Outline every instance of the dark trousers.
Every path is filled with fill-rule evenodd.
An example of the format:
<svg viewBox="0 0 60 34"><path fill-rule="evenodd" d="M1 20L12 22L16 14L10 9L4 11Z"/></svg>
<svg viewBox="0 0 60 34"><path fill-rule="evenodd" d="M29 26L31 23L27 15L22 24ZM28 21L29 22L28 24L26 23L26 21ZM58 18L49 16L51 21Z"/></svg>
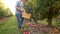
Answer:
<svg viewBox="0 0 60 34"><path fill-rule="evenodd" d="M21 28L22 26L22 25L24 18L23 19L22 14L16 14L17 19L18 23L18 28Z"/></svg>

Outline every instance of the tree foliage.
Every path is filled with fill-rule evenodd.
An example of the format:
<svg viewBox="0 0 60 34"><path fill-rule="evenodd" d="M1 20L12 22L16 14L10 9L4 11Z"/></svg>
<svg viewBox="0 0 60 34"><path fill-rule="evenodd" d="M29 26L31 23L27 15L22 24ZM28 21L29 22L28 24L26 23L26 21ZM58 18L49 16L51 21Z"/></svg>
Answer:
<svg viewBox="0 0 60 34"><path fill-rule="evenodd" d="M33 17L37 18L35 19L38 20L42 20L47 18L48 19L48 23L49 21L51 26L51 22L53 17L57 17L60 13L59 11L60 9L60 0L28 0L26 1L27 5L25 5L26 8L29 8L27 6L31 7L32 11L33 10L32 14L33 12ZM29 9L25 9L27 10Z"/></svg>
<svg viewBox="0 0 60 34"><path fill-rule="evenodd" d="M6 16L12 15L12 14L9 8L6 8L2 1L3 0L0 0L0 18ZM8 11L8 9L9 9L9 10Z"/></svg>

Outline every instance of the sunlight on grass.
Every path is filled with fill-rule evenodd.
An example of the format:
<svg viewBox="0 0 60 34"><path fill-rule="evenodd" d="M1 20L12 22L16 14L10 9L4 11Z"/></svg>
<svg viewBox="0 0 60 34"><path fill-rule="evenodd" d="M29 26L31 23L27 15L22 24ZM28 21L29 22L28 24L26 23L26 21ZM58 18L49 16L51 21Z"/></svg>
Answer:
<svg viewBox="0 0 60 34"><path fill-rule="evenodd" d="M5 24L0 25L0 34L20 34L21 32L21 30L16 30L17 26L17 24L16 17L14 16L12 17L10 17L5 23Z"/></svg>

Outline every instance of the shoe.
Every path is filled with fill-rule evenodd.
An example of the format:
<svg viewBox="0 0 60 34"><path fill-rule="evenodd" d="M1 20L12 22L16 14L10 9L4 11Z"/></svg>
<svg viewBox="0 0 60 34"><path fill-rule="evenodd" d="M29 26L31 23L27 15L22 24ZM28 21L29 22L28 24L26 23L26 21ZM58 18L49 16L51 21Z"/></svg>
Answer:
<svg viewBox="0 0 60 34"><path fill-rule="evenodd" d="M23 28L18 28L17 26L16 30L19 30Z"/></svg>
<svg viewBox="0 0 60 34"><path fill-rule="evenodd" d="M16 28L16 30L19 30L19 28Z"/></svg>

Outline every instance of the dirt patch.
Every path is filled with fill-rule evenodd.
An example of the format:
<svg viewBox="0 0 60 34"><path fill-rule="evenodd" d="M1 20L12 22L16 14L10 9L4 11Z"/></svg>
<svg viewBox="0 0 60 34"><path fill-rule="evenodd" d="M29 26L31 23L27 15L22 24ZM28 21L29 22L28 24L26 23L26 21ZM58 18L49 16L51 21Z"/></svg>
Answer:
<svg viewBox="0 0 60 34"><path fill-rule="evenodd" d="M2 23L6 21L9 17L4 17L0 18L0 23Z"/></svg>

